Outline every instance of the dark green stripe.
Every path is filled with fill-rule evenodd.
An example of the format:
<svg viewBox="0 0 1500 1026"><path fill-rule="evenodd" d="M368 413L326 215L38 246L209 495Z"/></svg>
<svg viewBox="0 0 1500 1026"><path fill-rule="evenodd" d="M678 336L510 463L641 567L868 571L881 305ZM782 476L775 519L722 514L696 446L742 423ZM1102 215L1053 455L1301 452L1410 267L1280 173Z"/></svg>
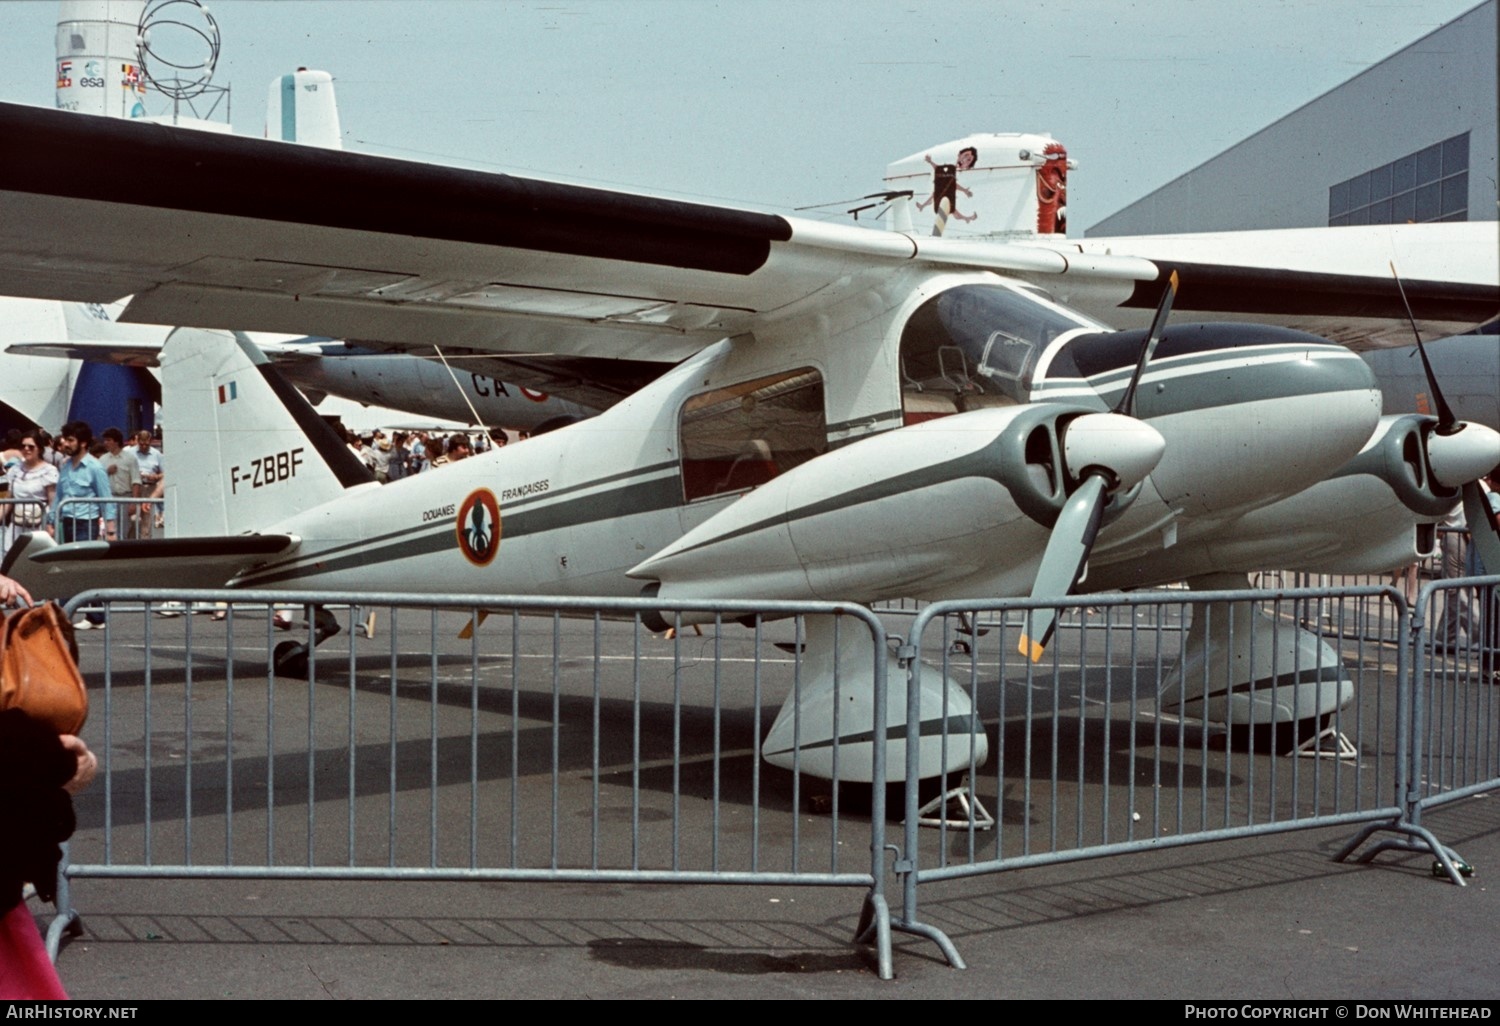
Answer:
<svg viewBox="0 0 1500 1026"><path fill-rule="evenodd" d="M616 481L657 473L668 470L676 471L680 465L676 459L642 467L635 468L566 487L511 501L503 504L503 508L512 510L522 506L530 505Z"/></svg>
<svg viewBox="0 0 1500 1026"><path fill-rule="evenodd" d="M1192 696L1184 699L1184 704L1191 702L1201 702L1231 694L1243 694L1269 692L1277 688L1309 683L1321 683L1338 682L1344 680L1347 672L1342 666L1333 665L1320 668L1286 672L1273 677L1235 685L1227 689L1220 689L1201 696Z"/></svg>
<svg viewBox="0 0 1500 1026"><path fill-rule="evenodd" d="M984 727L977 721L971 722L971 717L954 715L945 719L937 718L921 721L918 735L923 738L945 736L977 736L984 733ZM875 737L874 730L842 735L837 741L838 745L844 746L872 741ZM886 734L887 741L904 741L908 731L905 724L888 726ZM800 748L803 752L834 747L835 738L817 742L801 743ZM763 753L767 757L790 753L795 749L788 748L775 751L767 751Z"/></svg>
<svg viewBox="0 0 1500 1026"><path fill-rule="evenodd" d="M675 507L682 502L680 483L676 477L648 481L508 515L502 512L502 538L516 538L627 515ZM239 577L237 586L261 586L442 552L457 546L451 521L399 533L414 536L379 545L378 540L364 540L313 553L307 553L285 569L269 567ZM336 558L327 558L335 551L347 552Z"/></svg>

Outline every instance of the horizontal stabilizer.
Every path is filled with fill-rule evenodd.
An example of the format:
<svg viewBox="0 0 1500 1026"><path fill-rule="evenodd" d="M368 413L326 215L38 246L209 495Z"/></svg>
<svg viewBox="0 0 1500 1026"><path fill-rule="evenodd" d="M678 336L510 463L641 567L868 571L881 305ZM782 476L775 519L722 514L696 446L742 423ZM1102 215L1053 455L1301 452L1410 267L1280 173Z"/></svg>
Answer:
<svg viewBox="0 0 1500 1026"><path fill-rule="evenodd" d="M62 602L82 592L102 588L221 588L240 573L271 560L292 554L300 545L300 539L290 535L249 535L58 544L50 535L36 533L21 536L10 548L0 572L17 580L39 601L54 599Z"/></svg>

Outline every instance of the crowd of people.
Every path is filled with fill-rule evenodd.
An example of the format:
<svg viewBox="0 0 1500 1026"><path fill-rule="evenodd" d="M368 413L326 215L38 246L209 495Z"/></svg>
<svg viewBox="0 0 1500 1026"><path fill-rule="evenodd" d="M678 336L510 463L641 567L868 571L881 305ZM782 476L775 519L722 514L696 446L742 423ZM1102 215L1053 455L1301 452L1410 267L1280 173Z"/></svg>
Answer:
<svg viewBox="0 0 1500 1026"><path fill-rule="evenodd" d="M0 443L0 499L11 500L0 504L0 558L21 534L44 530L61 541L150 539L163 529L164 462L161 433L142 429L129 438L117 427L108 427L96 437L90 424L75 420L53 435L40 428L8 431ZM410 431L347 433L348 447L383 484L507 445L509 438L502 428L485 433Z"/></svg>
<svg viewBox="0 0 1500 1026"><path fill-rule="evenodd" d="M347 439L349 448L372 472L381 484L413 475L506 445L509 440L504 429L495 428L487 433L479 432L472 437L466 432L458 432L445 436L441 433L422 431L394 431L389 437L382 429L366 434L350 432Z"/></svg>
<svg viewBox="0 0 1500 1026"><path fill-rule="evenodd" d="M18 534L45 529L61 542L124 538L150 538L161 523L159 505L141 500L160 499L164 493L163 460L159 436L141 430L128 442L119 427L107 428L96 441L91 425L77 420L66 425L54 436L39 428L8 431L0 445L0 469L3 473L4 497L13 500L0 508L0 553L6 550Z"/></svg>

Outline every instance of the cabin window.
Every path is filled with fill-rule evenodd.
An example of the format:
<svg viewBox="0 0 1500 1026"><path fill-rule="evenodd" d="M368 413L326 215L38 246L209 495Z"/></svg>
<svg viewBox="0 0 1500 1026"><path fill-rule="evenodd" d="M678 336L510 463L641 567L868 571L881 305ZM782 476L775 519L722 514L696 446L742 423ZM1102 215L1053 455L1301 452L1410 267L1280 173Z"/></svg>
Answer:
<svg viewBox="0 0 1500 1026"><path fill-rule="evenodd" d="M718 388L690 397L682 409L680 427L684 496L689 501L751 489L826 451L827 439L823 382L816 370L806 368Z"/></svg>

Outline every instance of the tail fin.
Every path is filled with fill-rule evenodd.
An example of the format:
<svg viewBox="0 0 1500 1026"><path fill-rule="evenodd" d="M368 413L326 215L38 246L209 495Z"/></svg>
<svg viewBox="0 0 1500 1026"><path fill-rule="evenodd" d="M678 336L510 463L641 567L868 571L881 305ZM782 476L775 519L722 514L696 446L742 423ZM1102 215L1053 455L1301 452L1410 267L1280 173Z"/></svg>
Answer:
<svg viewBox="0 0 1500 1026"><path fill-rule="evenodd" d="M169 415L165 468L167 514L177 537L220 536L267 529L296 513L331 500L350 487L374 482L373 475L298 392L274 371L259 350L242 335L180 327L169 336L160 357L165 409Z"/></svg>
<svg viewBox="0 0 1500 1026"><path fill-rule="evenodd" d="M329 73L299 68L295 73L281 76L271 82L267 107L266 137L334 149L342 149L341 132L332 77Z"/></svg>

